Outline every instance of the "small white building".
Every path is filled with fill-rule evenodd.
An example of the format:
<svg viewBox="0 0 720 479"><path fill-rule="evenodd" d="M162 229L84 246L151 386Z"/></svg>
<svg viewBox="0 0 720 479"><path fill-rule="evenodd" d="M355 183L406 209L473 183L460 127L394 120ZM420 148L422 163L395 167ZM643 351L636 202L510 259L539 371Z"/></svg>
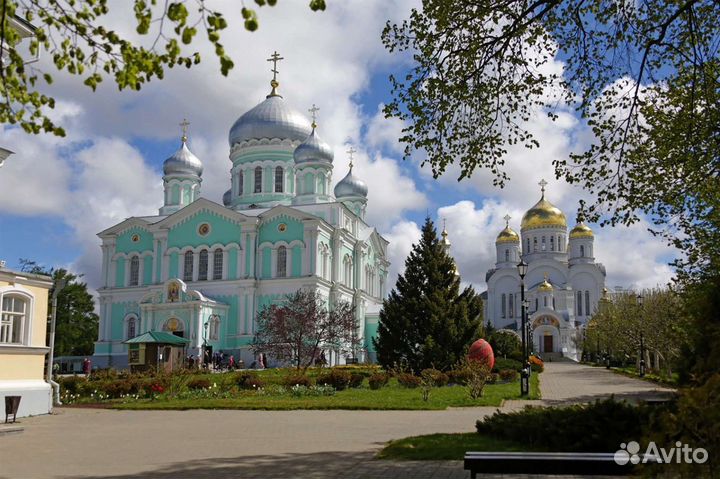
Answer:
<svg viewBox="0 0 720 479"><path fill-rule="evenodd" d="M532 339L532 351L546 355L555 353L578 361L583 330L594 313L605 289L605 267L594 260L594 234L580 216L575 227L568 233L567 221L564 213L545 199L545 182L541 181L542 195L540 200L526 212L521 221L520 236L509 225L510 216L506 216L506 228L501 231L496 240L496 265L485 274L488 287L484 318L497 328L521 332L521 285L517 265L522 258L528 265L528 271L524 279L529 331Z"/></svg>

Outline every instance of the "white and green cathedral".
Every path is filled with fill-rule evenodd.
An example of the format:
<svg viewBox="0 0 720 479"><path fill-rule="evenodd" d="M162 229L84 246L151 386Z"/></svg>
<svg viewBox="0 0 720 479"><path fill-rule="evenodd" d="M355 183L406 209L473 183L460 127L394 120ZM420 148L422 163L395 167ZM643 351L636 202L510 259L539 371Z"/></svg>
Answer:
<svg viewBox="0 0 720 479"><path fill-rule="evenodd" d="M278 83L273 79L271 93L259 104L239 117L229 131L230 187L219 204L201 196L203 164L188 148L187 125L184 121L181 147L163 163L164 202L157 215L132 217L98 234L102 241L102 286L99 290L100 321L93 366L127 367L128 359L126 340L149 331L166 331L190 340L186 354L199 355L205 345L251 364L254 358L251 348L257 312L300 288L315 290L327 298L329 307L341 300L355 305L363 348L358 357L362 361L374 360L372 339L376 334L379 314L388 278L387 241L364 220L369 188L354 174L352 160L347 174L332 190L333 150L318 136L314 106L311 110L313 121L289 107L277 91ZM337 353L331 362L342 363L346 357Z"/></svg>

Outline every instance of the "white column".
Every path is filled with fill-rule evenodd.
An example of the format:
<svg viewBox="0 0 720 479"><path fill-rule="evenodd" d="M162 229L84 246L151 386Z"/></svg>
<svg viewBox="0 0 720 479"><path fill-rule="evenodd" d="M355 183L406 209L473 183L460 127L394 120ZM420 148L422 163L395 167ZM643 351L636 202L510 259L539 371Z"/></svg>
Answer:
<svg viewBox="0 0 720 479"><path fill-rule="evenodd" d="M244 249L238 248L236 256L236 275L238 279L244 278L244 267L245 263L244 256ZM224 272L224 277L226 277L226 272ZM229 255L227 255L228 259L229 261Z"/></svg>

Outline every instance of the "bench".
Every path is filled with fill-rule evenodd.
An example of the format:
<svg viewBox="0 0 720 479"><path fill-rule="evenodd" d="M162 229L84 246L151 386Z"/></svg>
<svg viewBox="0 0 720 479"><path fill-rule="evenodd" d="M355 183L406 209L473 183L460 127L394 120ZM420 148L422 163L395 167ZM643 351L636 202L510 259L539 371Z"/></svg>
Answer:
<svg viewBox="0 0 720 479"><path fill-rule="evenodd" d="M475 479L478 473L487 474L543 474L566 475L627 475L633 473L633 464L620 465L616 462L614 453L564 453L550 452L546 453L528 452L466 452L464 459L464 469L471 471L471 477ZM658 459L654 456L647 456L647 463L655 463Z"/></svg>

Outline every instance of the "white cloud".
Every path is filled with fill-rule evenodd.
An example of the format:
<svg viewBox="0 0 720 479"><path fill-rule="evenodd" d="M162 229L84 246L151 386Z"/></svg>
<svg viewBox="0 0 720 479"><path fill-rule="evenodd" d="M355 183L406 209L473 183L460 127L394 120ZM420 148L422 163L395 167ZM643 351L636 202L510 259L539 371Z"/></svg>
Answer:
<svg viewBox="0 0 720 479"><path fill-rule="evenodd" d="M388 284L390 288L388 290L394 287L398 275L403 273L405 268L405 260L410 252L413 244L418 242L421 236L421 230L415 222L411 221L401 221L393 225L390 230L382 235L389 241L388 250L388 258L391 263Z"/></svg>
<svg viewBox="0 0 720 479"><path fill-rule="evenodd" d="M378 149L386 149L398 155L404 154L404 145L397 140L403 135L404 122L397 118L386 118L382 110L384 105L380 104L376 113L369 121L366 137L367 142L369 146Z"/></svg>

